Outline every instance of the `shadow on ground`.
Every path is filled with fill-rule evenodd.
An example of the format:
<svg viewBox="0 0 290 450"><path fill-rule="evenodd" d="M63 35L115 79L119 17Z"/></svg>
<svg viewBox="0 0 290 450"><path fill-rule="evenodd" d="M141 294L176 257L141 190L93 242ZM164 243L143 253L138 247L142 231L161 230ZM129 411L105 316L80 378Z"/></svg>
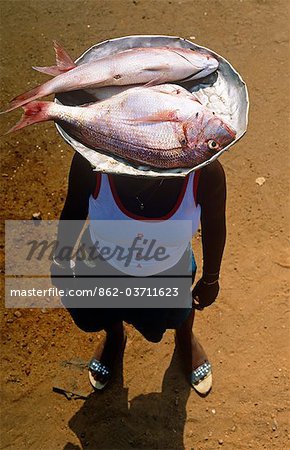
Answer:
<svg viewBox="0 0 290 450"><path fill-rule="evenodd" d="M190 386L180 374L180 364L175 351L169 366L164 376L161 393L157 392L139 396L128 402L128 389L123 387L123 379L121 375L111 385L108 389L102 392L92 393L80 409L69 421L69 426L79 439L80 447L70 443L66 444L63 450L75 450L80 448L108 450L127 449L184 449L183 438L186 415L186 404L191 390ZM139 383L142 384L142 378Z"/></svg>

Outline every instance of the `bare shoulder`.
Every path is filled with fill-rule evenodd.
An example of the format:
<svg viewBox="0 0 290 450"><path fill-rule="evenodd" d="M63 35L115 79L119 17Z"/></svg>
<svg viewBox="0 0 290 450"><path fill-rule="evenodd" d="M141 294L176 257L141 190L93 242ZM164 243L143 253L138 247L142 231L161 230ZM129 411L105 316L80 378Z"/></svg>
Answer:
<svg viewBox="0 0 290 450"><path fill-rule="evenodd" d="M226 179L225 178L225 173L222 164L217 160L215 160L215 161L201 169L200 178L201 180L202 178L205 180L209 183L213 183L214 184L217 182L221 182Z"/></svg>
<svg viewBox="0 0 290 450"><path fill-rule="evenodd" d="M90 172L92 171L92 167L88 160L85 159L81 154L76 151L73 156L72 160L71 167L85 172Z"/></svg>
<svg viewBox="0 0 290 450"><path fill-rule="evenodd" d="M214 197L219 196L225 197L226 193L226 178L224 170L222 165L217 159L215 161L201 169L199 181L198 185L197 198L199 203L203 203L204 201Z"/></svg>
<svg viewBox="0 0 290 450"><path fill-rule="evenodd" d="M96 174L93 170L91 165L82 155L77 152L76 151L73 157L69 174L69 193L74 192L78 195L82 195L93 192L96 182Z"/></svg>

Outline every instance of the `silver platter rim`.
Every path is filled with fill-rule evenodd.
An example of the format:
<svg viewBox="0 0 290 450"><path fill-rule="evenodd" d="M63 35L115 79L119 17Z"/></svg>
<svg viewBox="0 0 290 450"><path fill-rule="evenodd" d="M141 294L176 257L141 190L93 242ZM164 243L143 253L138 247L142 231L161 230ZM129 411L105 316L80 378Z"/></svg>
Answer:
<svg viewBox="0 0 290 450"><path fill-rule="evenodd" d="M57 130L61 136L73 149L77 151L91 163L94 171L113 174L144 177L185 177L190 173L204 167L220 157L223 153L227 151L243 137L247 131L249 107L249 99L248 90L245 82L236 69L222 56L208 48L192 42L190 40L176 36L158 35L132 35L109 39L93 45L82 53L74 62L77 64L95 49L98 49L112 44L116 49L116 44L122 43L122 41L134 42L142 39L142 46L146 46L150 47L151 40L159 40L163 38L168 41L174 41L177 43L186 44L185 47L190 48L197 48L216 57L232 74L234 78L243 90L243 106L244 124L243 129L238 130L236 139L231 143L211 158L192 168L162 169L151 168L143 165L133 166L123 159L118 157L105 155L87 147L73 138L59 125L55 123ZM100 155L100 165L98 163L96 155ZM137 45L130 45L126 48L133 48ZM61 103L56 96L55 103ZM113 50L112 54L121 51L118 48L115 52ZM222 70L219 67L218 72ZM184 47L184 45L179 46Z"/></svg>

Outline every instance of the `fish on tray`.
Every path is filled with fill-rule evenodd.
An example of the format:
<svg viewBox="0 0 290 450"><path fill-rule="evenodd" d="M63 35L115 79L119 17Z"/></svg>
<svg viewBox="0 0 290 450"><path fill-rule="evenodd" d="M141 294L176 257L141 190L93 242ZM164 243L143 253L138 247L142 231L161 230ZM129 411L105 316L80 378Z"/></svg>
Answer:
<svg viewBox="0 0 290 450"><path fill-rule="evenodd" d="M168 84L150 87L136 87L123 92L103 101L79 107L65 106L51 102L35 101L23 106L24 114L19 123L12 128L10 132L20 129L34 123L51 120L61 125L70 135L89 147L112 155L116 155L136 164L145 164L153 167L166 169L182 167L194 167L209 159L235 139L236 132L213 112L199 102L196 96L180 86Z"/></svg>
<svg viewBox="0 0 290 450"><path fill-rule="evenodd" d="M216 70L219 64L217 60L209 54L196 50L180 48L161 47L135 48L119 52L115 54L82 64L77 66L63 48L54 41L57 65L50 67L32 67L36 70L56 77L35 88L14 98L4 112L11 111L32 101L48 95L88 88L97 88L107 86L120 86L136 84L157 85L167 82L195 80L207 76Z"/></svg>

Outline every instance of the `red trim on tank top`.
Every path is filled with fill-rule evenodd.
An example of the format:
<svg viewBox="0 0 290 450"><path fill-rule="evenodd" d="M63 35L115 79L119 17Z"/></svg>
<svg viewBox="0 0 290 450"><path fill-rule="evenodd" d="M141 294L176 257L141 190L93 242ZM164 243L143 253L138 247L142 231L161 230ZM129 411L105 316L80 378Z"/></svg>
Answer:
<svg viewBox="0 0 290 450"><path fill-rule="evenodd" d="M200 174L200 169L196 171L195 170L194 178L193 189L193 193L195 204L196 206L197 204L197 193L198 185Z"/></svg>
<svg viewBox="0 0 290 450"><path fill-rule="evenodd" d="M97 199L100 189L101 183L101 175L102 177L101 173L97 173L96 176L96 184L95 189L93 194L93 198L96 199Z"/></svg>
<svg viewBox="0 0 290 450"><path fill-rule="evenodd" d="M166 220L170 218L176 212L180 205L184 197L186 190L189 178L189 176L186 177L178 198L176 203L175 205L170 212L163 216L159 217L153 217L155 218L140 216L129 211L128 211L122 203L119 196L114 184L113 179L111 175L107 175L108 177L110 187L115 201L120 210L127 216L136 220L154 220L158 221L159 220Z"/></svg>

